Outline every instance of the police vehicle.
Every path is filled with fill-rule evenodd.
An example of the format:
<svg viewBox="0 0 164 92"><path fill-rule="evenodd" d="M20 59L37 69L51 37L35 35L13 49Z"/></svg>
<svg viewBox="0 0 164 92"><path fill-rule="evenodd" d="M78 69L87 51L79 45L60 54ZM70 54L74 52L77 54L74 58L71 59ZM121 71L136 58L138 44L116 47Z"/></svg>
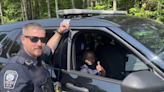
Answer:
<svg viewBox="0 0 164 92"><path fill-rule="evenodd" d="M47 40L52 36L59 27L62 21L68 22L70 24L70 28L63 34L59 44L51 60L47 65L54 81L59 81L62 85L62 91L65 92L163 92L164 90L164 25L149 19L134 17L126 15L127 11L115 11L97 10L68 9L64 10L60 10L58 13L60 14L60 18L53 18L47 19L33 20L18 22L0 25L0 68L3 68L10 57L14 56L22 46L20 38L22 28L25 24L33 22L41 24L45 28ZM84 64L83 57L83 52L86 50L93 50L95 53L97 59L106 71L106 76L104 77L89 74L80 72L80 67Z"/></svg>

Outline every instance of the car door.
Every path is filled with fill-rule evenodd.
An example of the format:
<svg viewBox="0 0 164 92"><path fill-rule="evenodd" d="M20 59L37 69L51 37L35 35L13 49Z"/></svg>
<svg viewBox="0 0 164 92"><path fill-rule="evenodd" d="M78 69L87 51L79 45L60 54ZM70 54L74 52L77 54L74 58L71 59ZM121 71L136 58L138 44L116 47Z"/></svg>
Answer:
<svg viewBox="0 0 164 92"><path fill-rule="evenodd" d="M143 70L150 71L151 69L137 56L126 46L121 42L116 39L113 35L108 32L112 30L110 30L103 27L88 27L83 28L70 28L73 30L70 30L69 34L67 50L67 69L63 69L62 72L61 80L60 80L63 85L63 86L66 91L75 92L73 91L82 92L121 92L121 84L125 77L131 73L134 72ZM84 63L82 60L83 56L83 52L88 49L94 51L97 58L97 62L99 60L101 65L106 71L106 75L105 77L84 73L80 72L80 68Z"/></svg>

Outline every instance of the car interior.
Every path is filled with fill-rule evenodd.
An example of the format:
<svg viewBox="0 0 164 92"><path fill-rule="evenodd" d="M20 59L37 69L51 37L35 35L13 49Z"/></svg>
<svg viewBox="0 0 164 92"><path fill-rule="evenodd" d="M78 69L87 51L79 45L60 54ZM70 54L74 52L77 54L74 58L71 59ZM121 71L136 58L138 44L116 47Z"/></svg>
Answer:
<svg viewBox="0 0 164 92"><path fill-rule="evenodd" d="M99 32L101 33L95 31L93 32L85 31L87 32L80 33L76 35L75 36L74 38L76 55L75 70L80 71L81 67L84 63L83 59L83 52L86 50L90 50L94 51L98 62L99 60L101 65L106 71L106 75L105 77L114 79L123 80L126 76L132 72L138 71L141 70L149 70L148 66L141 61L130 51L123 45L117 41L117 40L110 36L102 32Z"/></svg>

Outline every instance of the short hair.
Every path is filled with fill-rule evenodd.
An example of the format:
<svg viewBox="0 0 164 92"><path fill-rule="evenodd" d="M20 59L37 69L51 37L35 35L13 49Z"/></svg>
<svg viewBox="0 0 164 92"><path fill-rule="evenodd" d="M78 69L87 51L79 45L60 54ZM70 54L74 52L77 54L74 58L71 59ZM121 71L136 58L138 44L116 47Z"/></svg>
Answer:
<svg viewBox="0 0 164 92"><path fill-rule="evenodd" d="M95 55L94 51L90 50L85 50L83 54L83 58L85 54L88 53L93 53L94 55L95 57Z"/></svg>
<svg viewBox="0 0 164 92"><path fill-rule="evenodd" d="M29 28L38 29L38 30L42 30L46 33L45 29L39 24L37 23L29 23L25 25L24 24L22 31L22 33L23 35L29 31Z"/></svg>

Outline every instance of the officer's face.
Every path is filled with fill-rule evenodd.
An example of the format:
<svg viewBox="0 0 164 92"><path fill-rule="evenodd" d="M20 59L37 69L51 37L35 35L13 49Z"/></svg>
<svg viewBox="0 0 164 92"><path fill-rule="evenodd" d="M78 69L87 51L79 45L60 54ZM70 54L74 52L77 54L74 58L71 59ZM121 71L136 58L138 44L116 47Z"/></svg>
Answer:
<svg viewBox="0 0 164 92"><path fill-rule="evenodd" d="M40 56L45 48L45 44L43 40L45 36L45 32L42 30L34 29L30 28L32 29L28 29L30 30L21 37L21 38L23 46L27 54L28 54L35 59L37 59L38 56Z"/></svg>

